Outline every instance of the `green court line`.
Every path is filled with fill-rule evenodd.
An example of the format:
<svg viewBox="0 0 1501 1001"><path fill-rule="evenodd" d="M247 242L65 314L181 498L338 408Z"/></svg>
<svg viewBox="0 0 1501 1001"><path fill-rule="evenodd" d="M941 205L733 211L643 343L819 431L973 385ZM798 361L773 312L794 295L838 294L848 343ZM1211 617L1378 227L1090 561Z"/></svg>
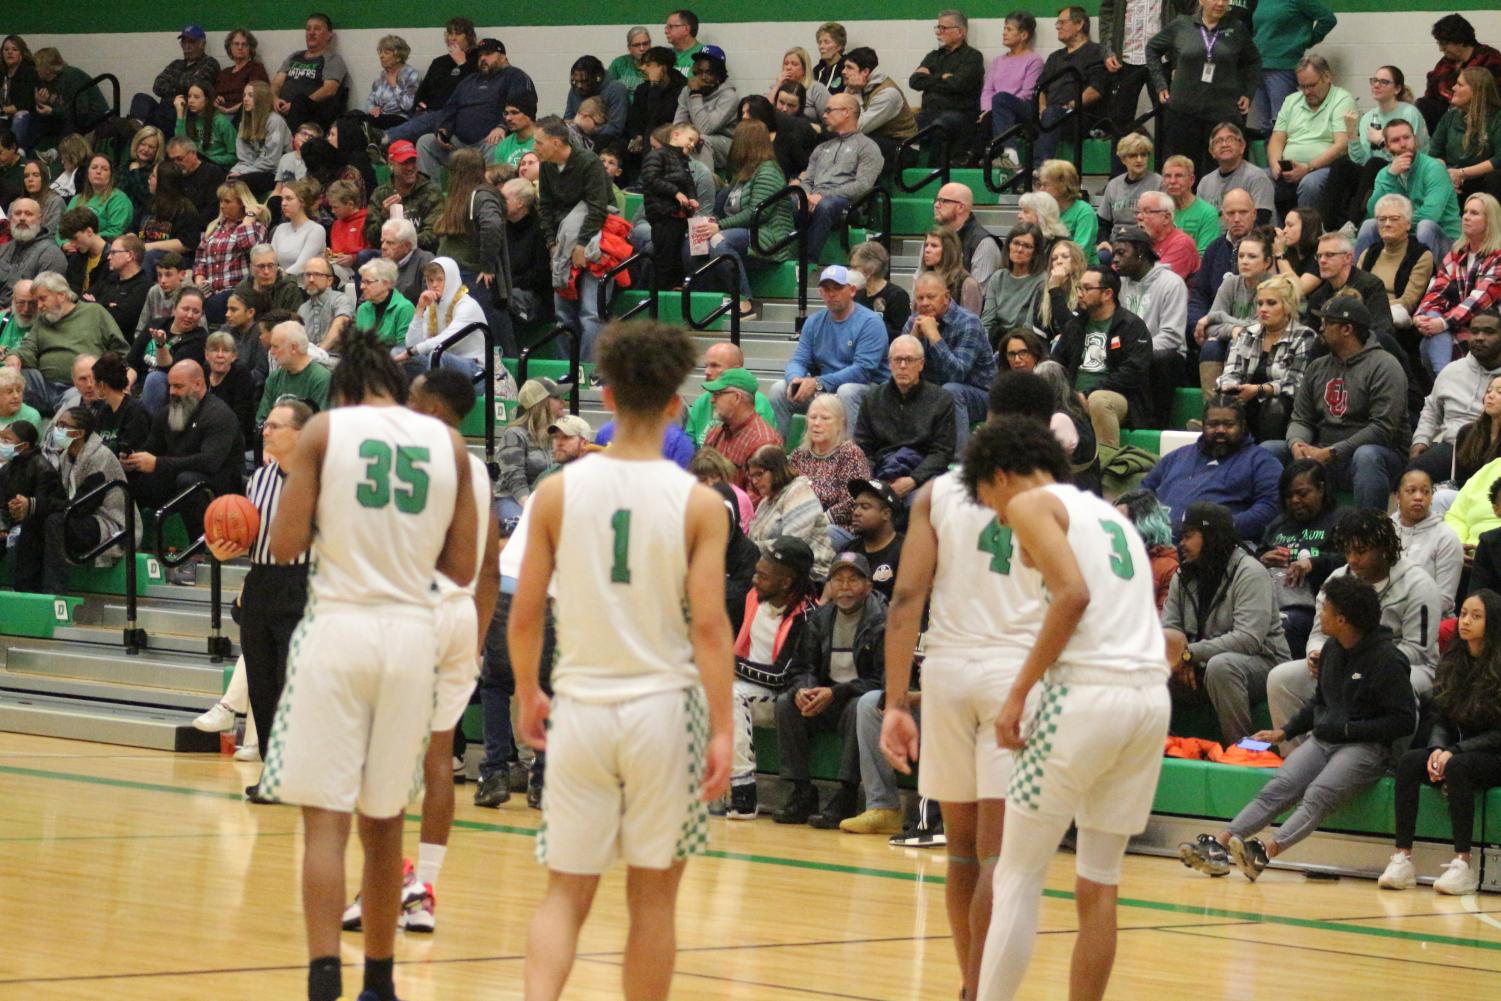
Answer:
<svg viewBox="0 0 1501 1001"><path fill-rule="evenodd" d="M1393 940L1501 952L1501 940L1445 935L1313 919L1123 897L1118 900L1119 906L1171 913L1233 920L1251 923L1339 933ZM746 853L712 850L705 853L708 858L938 885L946 883L943 876ZM97 776L0 765L0 773L33 778L107 786L138 791L155 792L242 802L240 794ZM533 828L455 819L454 828L534 837L537 831ZM1043 897L1065 901L1074 900L1074 894L1069 891L1044 888ZM421 819L409 814L407 820Z"/></svg>

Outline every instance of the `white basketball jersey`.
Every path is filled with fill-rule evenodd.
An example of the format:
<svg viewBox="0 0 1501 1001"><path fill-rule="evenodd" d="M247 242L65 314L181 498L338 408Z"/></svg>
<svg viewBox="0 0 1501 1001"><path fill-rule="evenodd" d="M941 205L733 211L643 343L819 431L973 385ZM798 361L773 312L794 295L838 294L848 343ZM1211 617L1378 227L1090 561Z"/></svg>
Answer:
<svg viewBox="0 0 1501 1001"><path fill-rule="evenodd" d="M555 692L585 702L617 702L698 684L686 613L686 509L695 479L671 461L628 461L593 453L569 464L557 475L563 478L563 517L555 563L556 613L559 659L551 678Z"/></svg>
<svg viewBox="0 0 1501 1001"><path fill-rule="evenodd" d="M470 476L470 487L475 499L477 520L476 543L476 573L467 587L460 587L442 573L436 573L435 578L440 600L451 600L461 597L473 599L477 588L478 570L484 555L491 501L491 486L486 465L473 454L469 454Z"/></svg>
<svg viewBox="0 0 1501 1001"><path fill-rule="evenodd" d="M397 406L362 406L330 410L327 446L322 466L310 587L314 600L340 603L433 605L435 568L456 506L458 475L448 428L440 421Z"/></svg>
<svg viewBox="0 0 1501 1001"><path fill-rule="evenodd" d="M1154 586L1147 551L1135 527L1110 504L1070 485L1054 484L1044 487L1065 505L1069 521L1067 540L1090 591L1090 603L1057 662L1058 667L1124 672L1145 672L1167 677L1165 644L1155 602Z"/></svg>
<svg viewBox="0 0 1501 1001"><path fill-rule="evenodd" d="M939 545L931 598L929 625L923 643L927 655L960 655L972 660L982 653L999 651L1024 655L1033 645L1044 611L1041 580L1036 571L1023 566L1010 529L998 522L994 512L970 499L956 471L935 478L930 496L930 519Z"/></svg>

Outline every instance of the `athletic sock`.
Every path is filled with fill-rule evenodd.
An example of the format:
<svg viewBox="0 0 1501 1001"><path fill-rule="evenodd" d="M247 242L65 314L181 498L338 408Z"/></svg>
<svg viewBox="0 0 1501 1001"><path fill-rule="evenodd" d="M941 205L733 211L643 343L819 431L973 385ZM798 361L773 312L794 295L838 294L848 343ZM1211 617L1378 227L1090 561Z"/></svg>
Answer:
<svg viewBox="0 0 1501 1001"><path fill-rule="evenodd" d="M365 960L364 975L364 991L373 993L378 1001L397 1001L393 980L394 958L374 959L367 956Z"/></svg>
<svg viewBox="0 0 1501 1001"><path fill-rule="evenodd" d="M418 882L430 886L435 890L446 854L446 845L440 845L425 843L419 843L417 874Z"/></svg>
<svg viewBox="0 0 1501 1001"><path fill-rule="evenodd" d="M342 979L340 959L335 956L316 958L309 963L308 982L308 1001L338 1001L342 994Z"/></svg>

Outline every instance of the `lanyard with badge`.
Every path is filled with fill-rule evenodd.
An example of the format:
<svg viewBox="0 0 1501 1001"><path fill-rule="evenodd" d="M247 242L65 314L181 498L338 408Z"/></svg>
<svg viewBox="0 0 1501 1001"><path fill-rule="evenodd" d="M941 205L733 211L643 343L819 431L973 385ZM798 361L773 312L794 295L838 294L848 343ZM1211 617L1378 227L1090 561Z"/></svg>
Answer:
<svg viewBox="0 0 1501 1001"><path fill-rule="evenodd" d="M1214 52L1220 31L1218 27L1212 32L1205 29L1201 24L1199 29L1206 51L1205 61L1201 77L1201 82L1207 84L1212 83L1215 75Z"/></svg>

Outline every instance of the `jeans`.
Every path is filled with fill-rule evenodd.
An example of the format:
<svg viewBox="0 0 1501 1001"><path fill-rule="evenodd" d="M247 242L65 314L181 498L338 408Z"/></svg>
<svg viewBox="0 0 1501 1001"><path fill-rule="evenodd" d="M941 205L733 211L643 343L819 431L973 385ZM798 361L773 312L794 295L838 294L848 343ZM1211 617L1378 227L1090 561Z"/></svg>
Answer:
<svg viewBox="0 0 1501 1001"><path fill-rule="evenodd" d="M831 548L836 554L846 551L855 540L856 536L849 529L836 525L831 524L827 534Z"/></svg>
<svg viewBox="0 0 1501 1001"><path fill-rule="evenodd" d="M1445 331L1438 334L1422 337L1419 347L1419 351L1426 369L1435 376L1448 364L1453 360L1454 337L1451 333Z"/></svg>
<svg viewBox="0 0 1501 1001"><path fill-rule="evenodd" d="M37 368L23 368L21 372L24 385L23 401L38 410L43 417L50 416L55 412L56 406L62 395L72 388L70 382L50 382Z"/></svg>
<svg viewBox="0 0 1501 1001"><path fill-rule="evenodd" d="M1253 97L1252 110L1249 122L1250 127L1264 131L1270 132L1283 101L1297 89L1295 70L1279 69L1264 69L1262 83Z"/></svg>
<svg viewBox="0 0 1501 1001"><path fill-rule="evenodd" d="M507 643L506 632L513 595L503 588L499 595L492 620L487 631L479 683L483 721L485 755L479 767L481 779L497 773L503 774L517 755L510 715L510 701L515 692L515 681ZM550 691L550 665L553 659L556 639L550 607L544 618L544 633L541 659L542 671L541 683L544 691Z"/></svg>
<svg viewBox="0 0 1501 1001"><path fill-rule="evenodd" d="M420 138L434 131L442 120L443 114L442 110L429 110L414 115L404 123L386 131L386 138L388 143L400 140L415 142Z"/></svg>
<svg viewBox="0 0 1501 1001"><path fill-rule="evenodd" d="M1044 160L1053 158L1065 132L1072 134L1072 126L1061 126L1040 132L1035 144L1034 160L1039 167ZM1039 119L1039 126L1044 129L1057 123L1062 123L1073 111L1062 106L1049 106L1043 110ZM1082 137L1088 134L1081 124L1080 133Z"/></svg>
<svg viewBox="0 0 1501 1001"><path fill-rule="evenodd" d="M794 402L787 394L787 380L780 380L772 386L768 395L770 405L776 417L777 429L785 442L791 432L793 413L805 413L812 398L805 402ZM847 429L855 427L863 397L869 387L862 383L844 383L834 392L844 409Z"/></svg>
<svg viewBox="0 0 1501 1001"><path fill-rule="evenodd" d="M986 391L967 384L954 382L941 387L955 399L956 439L956 450L962 450L968 439L971 424L985 419L988 413L989 397Z"/></svg>
<svg viewBox="0 0 1501 1001"><path fill-rule="evenodd" d="M1212 337L1205 340L1204 344L1200 346L1199 359L1201 363L1206 362L1222 363L1226 361L1228 354L1228 340L1222 340Z"/></svg>
<svg viewBox="0 0 1501 1001"><path fill-rule="evenodd" d="M436 134L429 134L421 137L416 143L420 170L434 180L441 177L453 151L460 149L471 148L480 150L483 158L487 159L493 146L483 141L472 143L466 143L454 136L449 138L450 149L444 149L439 143Z"/></svg>
<svg viewBox="0 0 1501 1001"><path fill-rule="evenodd" d="M1330 168L1326 167L1311 172L1303 177L1296 185L1281 179L1274 181L1275 203L1279 217L1300 206L1316 207L1322 215L1331 214L1324 202L1324 192L1330 173Z"/></svg>
<svg viewBox="0 0 1501 1001"><path fill-rule="evenodd" d="M465 268L460 268L460 277L484 312L491 331L493 345L501 350L502 355L513 358L519 356L519 346L516 340L510 315L506 308L496 302L492 289L478 282L478 272Z"/></svg>
<svg viewBox="0 0 1501 1001"><path fill-rule="evenodd" d="M991 139L996 138L1019 122L1031 120L1031 103L1023 101L1015 95L1004 91L998 91L992 98L990 107L991 119ZM1006 148L1014 152L1020 133L1014 135Z"/></svg>
<svg viewBox="0 0 1501 1001"><path fill-rule="evenodd" d="M850 200L842 196L827 195L822 197L812 211L807 232L807 248L809 260L816 262L830 234L835 227L843 224Z"/></svg>
<svg viewBox="0 0 1501 1001"><path fill-rule="evenodd" d="M748 275L748 257L751 240L751 230L744 228L733 228L719 231L710 241L710 254L699 257L689 257L685 273L703 266L712 256L729 256L735 259L737 266L738 281L742 300L749 301L753 294Z"/></svg>
<svg viewBox="0 0 1501 1001"><path fill-rule="evenodd" d="M1394 449L1380 444L1361 445L1348 457L1340 456L1332 460L1328 468L1336 488L1353 490L1355 507L1386 510L1389 497L1401 472L1405 468L1406 458ZM1262 441L1261 446L1273 454L1285 466L1292 458L1291 448L1285 440Z"/></svg>
<svg viewBox="0 0 1501 1001"><path fill-rule="evenodd" d="M554 292L554 306L559 322L580 338L580 358L586 362L593 362L594 345L597 340L602 322L598 304L600 280L585 269L577 282L578 299L566 299Z"/></svg>
<svg viewBox="0 0 1501 1001"><path fill-rule="evenodd" d="M1446 233L1433 220L1416 220L1414 234L1418 240L1433 253L1435 261L1442 262L1450 247L1452 242ZM1360 227L1355 246L1355 260L1360 260L1367 250L1377 244L1379 237L1376 220L1370 217Z"/></svg>

